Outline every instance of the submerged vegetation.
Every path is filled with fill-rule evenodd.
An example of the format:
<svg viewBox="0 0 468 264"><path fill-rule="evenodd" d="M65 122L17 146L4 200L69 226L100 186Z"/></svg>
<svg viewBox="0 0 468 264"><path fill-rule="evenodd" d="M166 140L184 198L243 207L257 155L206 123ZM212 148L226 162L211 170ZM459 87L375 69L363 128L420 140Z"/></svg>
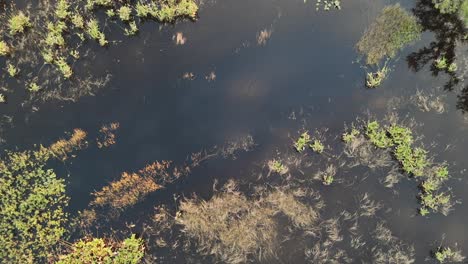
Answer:
<svg viewBox="0 0 468 264"><path fill-rule="evenodd" d="M181 202L179 212L176 218L176 223L182 226L185 234L195 240L202 254L215 255L220 261L228 263L244 263L251 259L268 259L273 257L281 242L278 224L277 216L282 215L292 222L291 228L303 228L312 227L318 219L318 208L313 208L302 203L295 197L294 193L277 190L265 194L253 200L248 198L236 190L235 182L230 182L222 191L206 202L198 198L188 199Z"/></svg>

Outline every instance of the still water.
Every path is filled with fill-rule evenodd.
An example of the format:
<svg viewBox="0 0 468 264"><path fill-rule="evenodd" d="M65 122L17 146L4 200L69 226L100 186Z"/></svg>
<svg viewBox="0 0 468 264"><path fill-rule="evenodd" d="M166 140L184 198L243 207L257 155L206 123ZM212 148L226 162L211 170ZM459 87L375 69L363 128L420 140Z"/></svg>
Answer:
<svg viewBox="0 0 468 264"><path fill-rule="evenodd" d="M86 208L91 198L90 194L116 178L124 171L136 171L148 163L157 160L171 160L180 164L191 153L249 135L255 140L255 150L239 154L237 159L217 159L208 161L190 175L147 198L137 211L151 210L156 204L173 203L173 194L189 196L194 193L209 200L215 178L224 183L227 179L237 179L244 182L255 181L258 168L278 151L292 152L292 143L302 129L314 130L328 128L327 137L341 135L344 125L369 115L381 118L390 110L407 119L414 118L420 125L416 132L425 137L421 140L435 155L435 161L448 161L452 178L447 182L459 203L448 216L433 213L427 219L417 215L417 185L404 179L391 190L380 184L383 174L362 171L357 184L347 187L338 183L330 187L318 186L327 206L323 211L333 212L334 204L345 206L359 195L366 193L383 204L384 210L376 216L385 221L396 237L415 246L416 263L422 263L445 236L444 243L452 245L456 242L464 253L468 255L468 220L466 162L468 119L457 104L459 91L467 84L463 80L451 91L443 90L448 78L442 74L432 76L429 64L416 72L408 68L407 55L429 45L434 38L433 32L425 32L420 40L402 51L391 63L392 73L379 89L369 90L364 87L365 72L354 47L368 25L383 7L396 1L343 1L341 10L315 11L315 2L283 0L224 0L202 2L199 18L196 22L181 21L173 25L143 24L137 37L126 38L119 32L111 32L110 39L120 40L107 48L93 47L96 54L90 66L96 75L111 74L110 82L93 96L85 97L76 102L49 102L35 105L34 112L28 108L18 109L18 101L1 107L13 118L12 125L4 131L4 149L29 148L34 144L49 144L77 126L89 132L93 139L103 123L120 122L116 145L104 150L90 148L80 153L60 174L68 176L72 212ZM446 106L444 113L423 112L409 100L419 90L442 96ZM456 49L461 72L467 61L466 45ZM302 263L304 258L282 260L278 255L279 262ZM405 1L402 5L408 9L415 8L415 1ZM140 221L141 212L135 212L130 221ZM369 262L362 255L356 262ZM178 34L184 41L176 43Z"/></svg>

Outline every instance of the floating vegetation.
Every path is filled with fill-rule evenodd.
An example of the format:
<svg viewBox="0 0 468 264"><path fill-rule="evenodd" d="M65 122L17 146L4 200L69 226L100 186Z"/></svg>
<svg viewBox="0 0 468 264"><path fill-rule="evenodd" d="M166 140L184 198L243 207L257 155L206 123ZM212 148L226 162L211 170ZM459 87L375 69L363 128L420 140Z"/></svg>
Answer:
<svg viewBox="0 0 468 264"><path fill-rule="evenodd" d="M68 254L59 256L59 260L55 264L66 264L89 263L123 263L134 264L141 263L144 256L145 247L141 238L138 238L133 234L129 237L120 242L109 239L96 238L82 239L71 245Z"/></svg>
<svg viewBox="0 0 468 264"><path fill-rule="evenodd" d="M270 171L277 173L282 175L287 173L288 172L288 168L279 160L273 159L275 160L272 160L268 161L268 167Z"/></svg>
<svg viewBox="0 0 468 264"><path fill-rule="evenodd" d="M98 148L107 148L116 143L116 137L115 133L119 128L120 124L118 122L114 122L107 125L103 125L99 130L100 134L99 138L97 140L97 144Z"/></svg>
<svg viewBox="0 0 468 264"><path fill-rule="evenodd" d="M321 141L322 140L316 139L314 139L312 143L312 144L309 145L311 149L315 152L320 154L324 151L325 147Z"/></svg>
<svg viewBox="0 0 468 264"><path fill-rule="evenodd" d="M446 216L451 206L451 195L440 191L439 190L443 183L448 177L448 168L444 166L431 167L431 163L427 155L429 153L421 147L413 147L414 138L410 129L396 124L392 124L384 129L381 128L377 121L367 122L366 133L372 143L381 148L391 148L394 156L399 162L403 171L415 177L423 177L426 179L420 184L422 192L419 197L422 206L419 211L421 215L427 215L431 210L441 212Z"/></svg>
<svg viewBox="0 0 468 264"><path fill-rule="evenodd" d="M389 68L386 66L383 67L375 72L368 72L366 75L366 86L369 88L375 88L379 87L382 83L387 77L389 72Z"/></svg>
<svg viewBox="0 0 468 264"><path fill-rule="evenodd" d="M322 181L323 184L327 186L330 185L334 182L334 178L337 172L337 170L336 166L332 165L328 165L325 170L317 172L314 177L316 179Z"/></svg>
<svg viewBox="0 0 468 264"><path fill-rule="evenodd" d="M433 252L433 257L440 263L446 263L463 262L465 258L462 254L460 250L453 250L452 248L448 247L439 247L438 249Z"/></svg>
<svg viewBox="0 0 468 264"><path fill-rule="evenodd" d="M294 148L300 153L304 151L306 147L310 144L311 140L311 138L308 132L306 131L307 132L303 132L300 136L295 142L294 144Z"/></svg>

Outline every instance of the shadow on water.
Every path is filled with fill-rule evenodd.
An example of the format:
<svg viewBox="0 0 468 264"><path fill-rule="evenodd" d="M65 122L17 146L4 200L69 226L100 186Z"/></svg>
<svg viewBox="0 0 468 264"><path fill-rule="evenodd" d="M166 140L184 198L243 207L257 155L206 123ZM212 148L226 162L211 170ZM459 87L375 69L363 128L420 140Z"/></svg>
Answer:
<svg viewBox="0 0 468 264"><path fill-rule="evenodd" d="M414 14L418 19L424 30L434 35L434 40L429 43L429 45L424 47L417 51L410 54L407 58L408 66L413 70L417 72L427 65L430 65L430 70L433 76L438 76L441 74L447 74L450 78L444 86L444 90L452 91L457 85L466 81L463 76L460 78L455 71L450 71L446 68L441 70L435 66L435 60L442 58L447 58L447 64L455 63L457 55L463 56L455 53L458 46L464 47L466 43L466 38L467 30L463 21L462 22L456 13L450 14L442 14L434 5L431 0L420 0L416 2L416 6L412 9ZM460 99L456 106L465 112L468 107L463 99L466 92L464 88L460 94Z"/></svg>

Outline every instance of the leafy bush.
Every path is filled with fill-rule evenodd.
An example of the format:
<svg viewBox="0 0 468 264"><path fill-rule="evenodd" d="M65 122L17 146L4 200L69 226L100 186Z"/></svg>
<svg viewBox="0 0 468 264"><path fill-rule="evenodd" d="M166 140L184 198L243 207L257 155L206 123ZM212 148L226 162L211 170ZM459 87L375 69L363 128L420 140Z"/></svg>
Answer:
<svg viewBox="0 0 468 264"><path fill-rule="evenodd" d="M310 136L307 131L303 133L299 137L294 144L294 148L300 153L305 150L306 146L311 142L311 140Z"/></svg>
<svg viewBox="0 0 468 264"><path fill-rule="evenodd" d="M49 149L42 147L38 151L7 152L5 158L0 162L0 259L6 263L41 263L51 255L56 245L65 234L68 215L64 210L68 203L69 199L65 194L65 187L64 180L57 177L53 170L45 168L47 162L53 155Z"/></svg>
<svg viewBox="0 0 468 264"><path fill-rule="evenodd" d="M9 54L10 52L10 48L6 42L4 41L0 41L0 56L5 56Z"/></svg>
<svg viewBox="0 0 468 264"><path fill-rule="evenodd" d="M90 240L81 240L73 244L71 248L71 252L69 254L60 256L60 260L55 264L85 264L92 263L115 264L136 264L140 263L144 255L144 249L143 240L132 234L131 237L127 238L120 244L113 241L110 241L99 238L94 238Z"/></svg>
<svg viewBox="0 0 468 264"><path fill-rule="evenodd" d="M23 33L24 32L26 28L31 27L32 25L29 18L21 11L19 11L16 15L12 16L9 20L8 26L10 31L9 31L11 35L15 35L19 33Z"/></svg>

